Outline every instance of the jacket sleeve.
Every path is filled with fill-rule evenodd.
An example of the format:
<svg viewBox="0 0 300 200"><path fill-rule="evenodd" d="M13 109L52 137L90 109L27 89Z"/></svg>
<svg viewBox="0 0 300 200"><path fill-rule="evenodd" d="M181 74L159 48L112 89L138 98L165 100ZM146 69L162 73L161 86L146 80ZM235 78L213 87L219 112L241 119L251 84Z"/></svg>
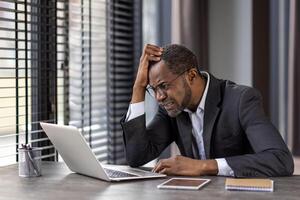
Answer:
<svg viewBox="0 0 300 200"><path fill-rule="evenodd" d="M236 177L259 177L282 176L288 176L293 174L294 168L293 158L291 154L278 131L267 118L264 113L262 106L262 99L260 93L256 90L252 88L248 88L243 91L240 97L239 108L239 120L249 142L253 149L254 153L244 155L228 157L226 159L229 165L233 170Z"/></svg>
<svg viewBox="0 0 300 200"><path fill-rule="evenodd" d="M127 122L124 121L124 116L121 121L121 125L123 129L123 136L125 147L126 154L126 158L128 163L131 167L137 167L143 165L159 156L162 151L174 140L171 133L171 123L169 118L163 109L159 107L158 111L153 119L146 128L145 114Z"/></svg>

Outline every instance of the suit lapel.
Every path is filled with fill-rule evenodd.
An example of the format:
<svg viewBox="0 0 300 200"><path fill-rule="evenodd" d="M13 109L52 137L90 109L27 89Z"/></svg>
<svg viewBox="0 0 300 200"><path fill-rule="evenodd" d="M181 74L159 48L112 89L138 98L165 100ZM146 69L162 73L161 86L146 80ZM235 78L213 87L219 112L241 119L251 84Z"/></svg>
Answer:
<svg viewBox="0 0 300 200"><path fill-rule="evenodd" d="M206 99L204 113L203 135L203 139L206 157L208 160L210 157L211 139L214 126L218 115L220 111L219 104L221 100L221 82L214 77L210 73L210 83ZM178 116L176 118L179 134L182 142L185 155L186 156L193 158L192 141L192 125L188 113L183 112Z"/></svg>
<svg viewBox="0 0 300 200"><path fill-rule="evenodd" d="M206 157L208 159L210 159L211 143L212 134L215 123L216 120L220 110L219 105L219 103L221 99L221 93L220 82L210 74L210 82L208 91L205 104L204 113L203 135L203 139Z"/></svg>
<svg viewBox="0 0 300 200"><path fill-rule="evenodd" d="M192 137L191 139L192 133L192 126L188 113L184 112L183 112L177 117L176 118L177 124L180 137L181 138L184 150L187 157L193 158L193 153L191 143L192 145Z"/></svg>

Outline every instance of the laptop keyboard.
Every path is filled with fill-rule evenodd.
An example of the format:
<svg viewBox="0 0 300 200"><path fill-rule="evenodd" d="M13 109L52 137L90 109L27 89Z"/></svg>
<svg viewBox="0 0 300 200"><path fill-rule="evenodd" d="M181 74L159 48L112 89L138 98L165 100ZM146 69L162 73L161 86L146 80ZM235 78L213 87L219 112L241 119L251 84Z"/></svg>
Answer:
<svg viewBox="0 0 300 200"><path fill-rule="evenodd" d="M109 177L114 178L130 177L136 177L137 175L130 174L125 172L114 170L105 168L105 171Z"/></svg>

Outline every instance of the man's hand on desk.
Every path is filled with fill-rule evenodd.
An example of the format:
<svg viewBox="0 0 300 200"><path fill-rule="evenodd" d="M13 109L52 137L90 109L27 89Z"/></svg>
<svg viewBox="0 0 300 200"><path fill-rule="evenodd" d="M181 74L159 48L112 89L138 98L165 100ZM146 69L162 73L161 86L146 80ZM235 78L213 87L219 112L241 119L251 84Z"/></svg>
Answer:
<svg viewBox="0 0 300 200"><path fill-rule="evenodd" d="M197 160L182 156L177 156L166 159L163 159L159 161L153 169L153 172L161 173L169 175L179 175L190 176L211 175L217 175L218 173L218 166L216 160Z"/></svg>

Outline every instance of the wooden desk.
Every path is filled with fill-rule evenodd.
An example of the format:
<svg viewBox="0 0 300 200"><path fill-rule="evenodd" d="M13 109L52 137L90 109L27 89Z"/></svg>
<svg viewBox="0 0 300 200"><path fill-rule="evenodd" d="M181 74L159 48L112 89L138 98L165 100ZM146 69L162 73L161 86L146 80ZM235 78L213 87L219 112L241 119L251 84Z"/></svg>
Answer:
<svg viewBox="0 0 300 200"><path fill-rule="evenodd" d="M201 189L196 191L178 190L165 190L157 189L156 186L166 180L166 178L111 183L102 181L73 173L69 171L64 163L47 162L42 165L42 176L35 178L22 178L18 176L18 169L17 165L13 165L0 168L0 199L21 200L32 199L53 199L57 200L62 199L96 199L119 200L164 200L189 199L194 200L207 199L211 200L218 199L240 199L244 200L249 199L276 199L280 200L287 199L300 199L300 176L272 178L275 182L275 191L270 193L268 192L249 192L227 191L224 188L225 178L216 176L206 177L212 179L208 185Z"/></svg>

